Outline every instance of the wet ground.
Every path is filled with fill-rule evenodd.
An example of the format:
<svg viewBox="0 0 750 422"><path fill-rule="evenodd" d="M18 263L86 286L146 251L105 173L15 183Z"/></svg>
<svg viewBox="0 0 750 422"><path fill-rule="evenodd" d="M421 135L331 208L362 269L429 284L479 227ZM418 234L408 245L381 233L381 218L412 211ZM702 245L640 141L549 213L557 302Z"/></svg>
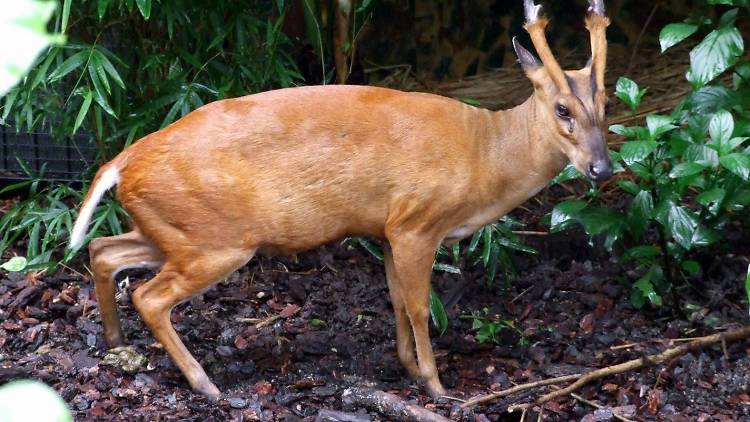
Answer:
<svg viewBox="0 0 750 422"><path fill-rule="evenodd" d="M126 373L105 347L90 275L64 268L52 276L3 274L0 286L0 383L17 378L38 378L53 386L67 400L77 420L244 420L285 421L316 420L321 409L340 410L372 420L386 419L364 409L342 407L341 394L349 386L370 386L394 393L458 421L518 421L521 415L505 413L508 403L528 401L546 391L540 389L461 412L455 400L432 401L419 386L406 379L395 352L394 323L381 262L364 250L345 242L291 258L255 258L248 266L200 296L173 309L172 320L183 340L226 397L214 404L191 392L188 385L143 324L129 301L129 292L150 275L140 271L121 275L120 312L127 340L146 361L133 363ZM486 284L483 270L467 268L460 274L435 273L432 284L448 306L450 327L442 336L431 328L441 379L453 398L462 399L525 382L606 366L660 351L691 338L748 323L747 305L742 293L747 259L722 252L710 258L706 273L681 293L684 316L676 317L671 306L637 311L630 304L625 283L632 274L594 253L581 241L564 236L531 238L542 254L515 257L520 273L508 286ZM750 343L742 341L687 354L662 366L611 377L582 388L577 394L604 407L600 410L568 397L546 404L542 420L613 421L613 411L632 420L712 421L750 420ZM495 342L480 344L469 314L478 312L496 325ZM72 266L85 272L82 259ZM530 412L526 420L537 420L537 412Z"/></svg>

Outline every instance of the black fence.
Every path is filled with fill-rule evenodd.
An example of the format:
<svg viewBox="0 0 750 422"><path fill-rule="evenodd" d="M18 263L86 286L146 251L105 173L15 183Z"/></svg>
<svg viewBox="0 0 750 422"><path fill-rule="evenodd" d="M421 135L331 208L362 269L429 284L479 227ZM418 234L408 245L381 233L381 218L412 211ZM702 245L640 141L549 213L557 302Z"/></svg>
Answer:
<svg viewBox="0 0 750 422"><path fill-rule="evenodd" d="M17 132L15 128L0 125L0 180L26 180L32 178L23 168L19 160L32 172L34 177L41 176L42 180L55 181L80 181L82 177L94 163L97 150L92 136L79 135L58 140L49 134Z"/></svg>

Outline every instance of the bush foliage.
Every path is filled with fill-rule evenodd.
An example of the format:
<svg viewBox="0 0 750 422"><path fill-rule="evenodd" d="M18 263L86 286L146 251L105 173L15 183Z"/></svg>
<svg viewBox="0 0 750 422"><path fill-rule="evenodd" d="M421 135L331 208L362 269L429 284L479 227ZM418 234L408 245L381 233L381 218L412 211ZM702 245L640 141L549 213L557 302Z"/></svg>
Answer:
<svg viewBox="0 0 750 422"><path fill-rule="evenodd" d="M610 130L626 139L619 152L611 153L624 172L616 183L621 191L630 198L628 206L620 211L600 206L597 191L585 200L570 200L556 205L551 217L552 231L559 231L578 223L591 236L603 236L608 249L618 246L624 250L619 262L633 262L640 275L632 287L631 301L638 308L648 302L657 306L662 304L664 295L672 293L678 282L701 274L701 265L691 258L696 250L716 244L733 222L743 219L750 201L750 116L748 101L750 97L750 62L741 58L744 51L744 39L735 24L738 14L750 12L748 2L743 0L708 0L710 6L720 5L740 6L726 11L716 20L701 14L682 23L670 24L661 31L660 40L663 51L700 32L704 38L690 51L690 67L685 76L693 89L669 115L648 115L643 126L613 125ZM619 78L616 96L636 112L646 91L627 78Z"/></svg>

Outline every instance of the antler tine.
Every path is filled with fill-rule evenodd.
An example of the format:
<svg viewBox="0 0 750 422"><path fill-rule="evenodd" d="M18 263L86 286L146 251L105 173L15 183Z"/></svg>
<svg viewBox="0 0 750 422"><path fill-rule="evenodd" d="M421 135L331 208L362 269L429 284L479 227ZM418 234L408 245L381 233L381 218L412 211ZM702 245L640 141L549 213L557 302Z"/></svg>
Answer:
<svg viewBox="0 0 750 422"><path fill-rule="evenodd" d="M604 81L607 57L607 51L606 28L610 25L610 20L605 14L605 8L603 0L589 0L589 7L586 19L586 27L590 33L592 56L592 70L595 74L597 92L604 92Z"/></svg>
<svg viewBox="0 0 750 422"><path fill-rule="evenodd" d="M529 34L538 54L548 73L561 92L566 94L570 93L570 89L564 73L554 56L548 44L545 33L545 30L548 23L548 19L541 15L542 6L535 4L533 0L524 0L524 5L526 20L524 27Z"/></svg>

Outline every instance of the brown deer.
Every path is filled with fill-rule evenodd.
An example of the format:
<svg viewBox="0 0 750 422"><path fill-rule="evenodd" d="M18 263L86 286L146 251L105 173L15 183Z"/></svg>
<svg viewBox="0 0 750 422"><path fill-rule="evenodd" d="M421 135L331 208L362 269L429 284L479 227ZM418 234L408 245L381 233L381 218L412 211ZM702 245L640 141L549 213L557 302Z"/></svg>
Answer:
<svg viewBox="0 0 750 422"><path fill-rule="evenodd" d="M428 298L432 264L438 245L456 242L502 216L541 190L569 161L592 180L603 181L612 175L605 137L605 102L606 28L609 22L601 0L591 0L585 23L591 35L592 59L584 69L563 72L544 38L547 21L532 0L525 0L526 27L542 61L514 41L521 65L534 86L533 96L512 110L493 112L435 95L356 86L315 86L284 89L207 104L171 125L138 141L100 168L85 199L72 234L71 247L80 248L96 204L107 190L116 184L118 198L133 220L131 233L92 240L89 249L97 297L107 343L111 348L124 342L116 309L114 275L122 269L150 265L162 267L158 274L133 292L132 302L150 329L195 390L213 399L221 394L181 341L170 322L171 308L198 294L249 261L256 254L291 254L348 236L367 236L384 240L385 272L396 320L397 354L410 376L422 382L433 396L445 394L437 372L428 331Z"/></svg>

